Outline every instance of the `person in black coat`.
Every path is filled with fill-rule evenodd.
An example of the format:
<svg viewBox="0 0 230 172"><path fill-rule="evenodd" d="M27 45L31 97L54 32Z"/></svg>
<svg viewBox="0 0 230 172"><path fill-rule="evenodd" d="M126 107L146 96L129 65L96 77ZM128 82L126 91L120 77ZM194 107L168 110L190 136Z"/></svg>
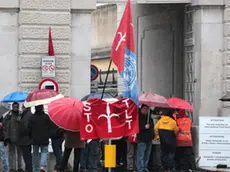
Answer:
<svg viewBox="0 0 230 172"><path fill-rule="evenodd" d="M20 147L22 152L23 160L24 158L26 172L33 172L32 167L32 162L31 145L32 141L30 137L29 130L28 132L28 127L29 119L30 119L32 115L31 110L30 108L25 108L23 105L22 110L23 108L23 113L21 115L21 119L19 121L19 137L18 144Z"/></svg>
<svg viewBox="0 0 230 172"><path fill-rule="evenodd" d="M38 172L39 171L39 167L41 172L45 172L47 171L47 167L48 147L49 143L50 131L51 121L49 117L44 111L43 105L40 105L35 107L35 111L34 115L31 116L28 127L30 135L32 139L33 151L33 168L34 172ZM41 151L41 157L40 159L39 152L39 148Z"/></svg>
<svg viewBox="0 0 230 172"><path fill-rule="evenodd" d="M138 145L137 146L137 171L140 172L148 171L148 164L152 146L152 141L154 137L154 127L153 122L149 113L149 107L146 105L141 105L141 107L139 113L139 127L140 131L138 135L137 136Z"/></svg>

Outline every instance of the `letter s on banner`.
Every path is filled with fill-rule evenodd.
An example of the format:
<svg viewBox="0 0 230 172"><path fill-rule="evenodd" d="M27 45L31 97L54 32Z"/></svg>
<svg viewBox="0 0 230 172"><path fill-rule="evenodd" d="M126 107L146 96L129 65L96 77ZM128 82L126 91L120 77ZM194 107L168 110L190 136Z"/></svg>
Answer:
<svg viewBox="0 0 230 172"><path fill-rule="evenodd" d="M88 136L90 135L91 138L97 138L97 137L94 125L93 124L92 112L90 111L92 110L91 105L89 102L83 102L84 106L83 109L83 113L81 117L81 121L80 134L82 140L87 140Z"/></svg>

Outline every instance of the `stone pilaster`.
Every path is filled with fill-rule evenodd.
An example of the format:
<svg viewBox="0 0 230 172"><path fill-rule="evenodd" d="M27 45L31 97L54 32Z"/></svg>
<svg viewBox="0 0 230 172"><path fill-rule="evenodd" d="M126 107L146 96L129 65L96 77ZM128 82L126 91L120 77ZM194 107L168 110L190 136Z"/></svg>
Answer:
<svg viewBox="0 0 230 172"><path fill-rule="evenodd" d="M195 116L218 116L221 106L219 99L221 96L222 68L223 48L223 6L220 4L216 5L209 4L193 7L195 8L194 15L194 38L195 42L194 46L195 80L195 88L196 112Z"/></svg>
<svg viewBox="0 0 230 172"><path fill-rule="evenodd" d="M223 78L222 89L222 93L223 95L230 91L230 1L228 0L225 1L225 2L224 19L224 39L223 44L224 42L223 49L224 47L223 62ZM230 111L230 107L229 103L223 103L222 112L221 110L221 115L225 116L229 116Z"/></svg>
<svg viewBox="0 0 230 172"><path fill-rule="evenodd" d="M31 91L37 89L39 83L41 79L41 55L47 55L48 51L48 28L51 26L56 58L56 77L55 79L58 83L60 88L60 92L65 95L70 95L71 74L70 76L71 68L71 26L71 14L70 10L71 6L71 0L41 0L37 1L33 0L20 0L19 25L19 89L26 91Z"/></svg>
<svg viewBox="0 0 230 172"><path fill-rule="evenodd" d="M72 53L71 64L72 68L71 87L71 96L77 98L81 99L82 98L86 95L90 93L90 74L91 52L91 34L92 30L91 25L91 14L92 10L72 10L72 25L71 23L72 29Z"/></svg>

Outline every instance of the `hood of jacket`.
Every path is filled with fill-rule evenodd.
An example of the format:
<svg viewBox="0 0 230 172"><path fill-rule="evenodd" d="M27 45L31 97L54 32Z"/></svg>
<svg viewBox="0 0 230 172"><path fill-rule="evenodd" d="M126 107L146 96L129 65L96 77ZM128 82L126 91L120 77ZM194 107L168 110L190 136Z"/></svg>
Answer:
<svg viewBox="0 0 230 172"><path fill-rule="evenodd" d="M164 114L161 119L161 122L165 124L170 123L172 119L172 118L168 116L164 116Z"/></svg>

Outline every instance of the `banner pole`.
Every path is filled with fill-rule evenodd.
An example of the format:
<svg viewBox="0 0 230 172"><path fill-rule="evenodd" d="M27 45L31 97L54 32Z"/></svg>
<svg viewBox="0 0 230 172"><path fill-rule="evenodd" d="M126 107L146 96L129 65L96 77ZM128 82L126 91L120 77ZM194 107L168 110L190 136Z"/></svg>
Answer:
<svg viewBox="0 0 230 172"><path fill-rule="evenodd" d="M104 94L107 82L109 73L110 71L111 66L112 62L112 59L110 59L110 61L107 72L104 85L103 87L102 96L101 94L101 99L103 99Z"/></svg>
<svg viewBox="0 0 230 172"><path fill-rule="evenodd" d="M111 139L109 139L108 142L109 145L113 144L112 143ZM112 172L112 168L108 168L108 172Z"/></svg>
<svg viewBox="0 0 230 172"><path fill-rule="evenodd" d="M112 139L108 139L108 141L106 145L105 144L104 159L105 157L104 162L104 167L108 169L108 172L112 172L112 168L116 168L116 145L113 145L112 143Z"/></svg>

